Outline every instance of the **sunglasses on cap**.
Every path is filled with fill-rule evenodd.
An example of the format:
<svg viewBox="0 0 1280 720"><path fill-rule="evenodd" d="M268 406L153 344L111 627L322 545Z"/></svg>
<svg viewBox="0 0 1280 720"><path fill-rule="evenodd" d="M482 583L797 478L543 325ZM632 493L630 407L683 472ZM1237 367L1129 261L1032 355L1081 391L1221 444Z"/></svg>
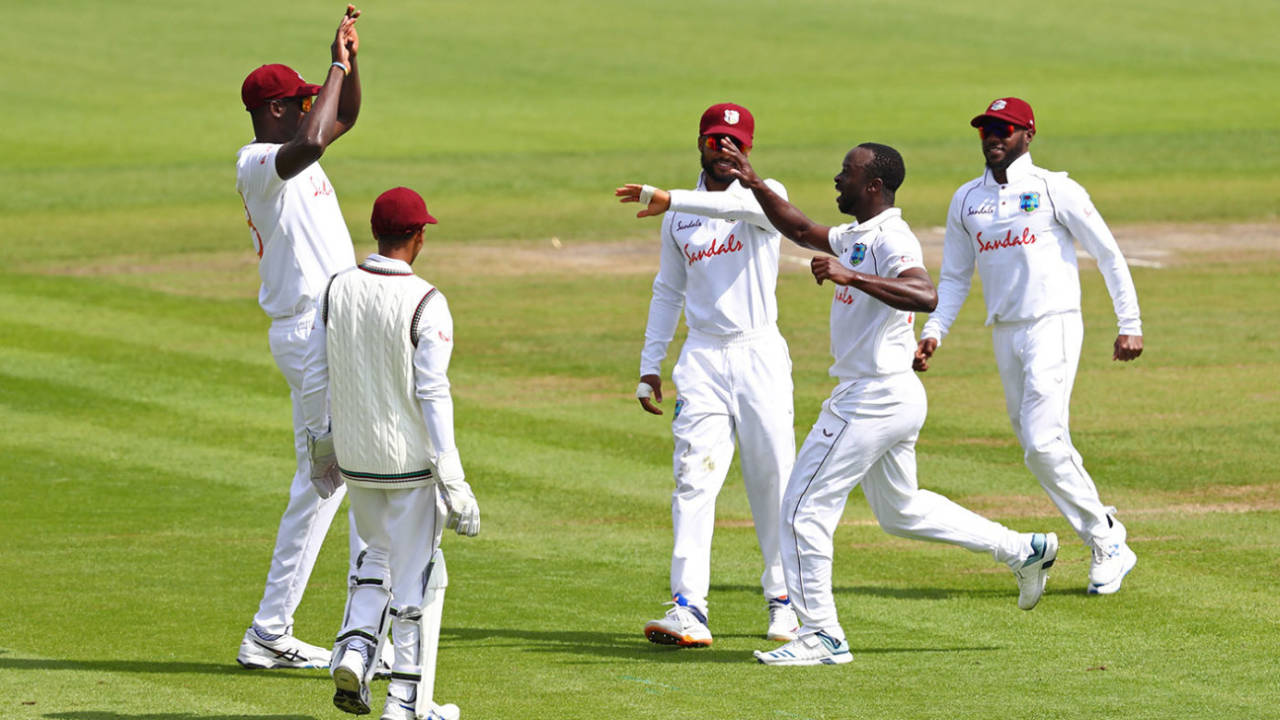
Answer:
<svg viewBox="0 0 1280 720"><path fill-rule="evenodd" d="M743 150L743 143L736 137L725 134L717 134L703 136L703 142L706 149L715 151L721 149L723 140L728 140L739 150Z"/></svg>
<svg viewBox="0 0 1280 720"><path fill-rule="evenodd" d="M1012 123L993 119L989 119L979 126L978 130L982 139L993 137L1000 139L1004 139L1010 137L1014 132L1023 128Z"/></svg>

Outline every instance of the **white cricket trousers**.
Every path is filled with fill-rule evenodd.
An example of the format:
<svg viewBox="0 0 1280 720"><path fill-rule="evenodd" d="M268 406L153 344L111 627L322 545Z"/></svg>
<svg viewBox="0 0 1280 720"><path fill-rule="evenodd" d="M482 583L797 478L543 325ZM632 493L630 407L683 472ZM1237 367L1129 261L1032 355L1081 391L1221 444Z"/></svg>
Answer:
<svg viewBox="0 0 1280 720"><path fill-rule="evenodd" d="M345 489L341 488L327 499L320 498L311 483L305 424L301 404L302 374L308 340L314 322L314 310L290 317L273 320L269 333L269 343L272 355L290 387L295 445L296 471L291 484L288 503L281 519L262 598L253 622L266 632L280 634L292 632L295 611L301 601L325 536L344 496ZM354 573L355 561L364 546L355 530L355 524L352 516L350 538L350 567Z"/></svg>
<svg viewBox="0 0 1280 720"><path fill-rule="evenodd" d="M774 325L767 328L726 337L714 337L691 329L671 376L678 391L673 423L675 488L672 496L673 548L670 591L705 612L709 590L711 546L715 519L715 501L725 481L737 441L745 487L764 564L761 582L765 597L776 598L786 594L778 542L779 515L784 483L790 472L795 453L792 369L788 346Z"/></svg>
<svg viewBox="0 0 1280 720"><path fill-rule="evenodd" d="M1110 525L1096 487L1071 441L1068 425L1070 400L1082 345L1083 329L1080 312L1067 312L1018 323L996 323L992 332L995 355L1004 390L1008 414L1014 431L1024 450L1025 463L1063 515L1086 543L1109 535Z"/></svg>
<svg viewBox="0 0 1280 720"><path fill-rule="evenodd" d="M436 485L388 490L350 485L348 492L351 510L360 536L369 543L353 576L346 612L338 638L356 630L373 638L383 638L389 609L394 608L395 673L417 675L421 673L419 650L420 625L417 621L399 620L399 611L405 608L422 608L426 588L428 564L440 542L447 510L439 500Z"/></svg>
<svg viewBox="0 0 1280 720"><path fill-rule="evenodd" d="M995 559L1010 565L1030 554L1029 544L1018 533L969 511L945 497L917 486L915 444L928 410L924 387L911 371L888 376L851 380L839 384L820 412L799 453L784 496L781 549L791 603L802 623L802 632L821 630L843 639L832 592L833 537L850 491L859 483L881 528L892 535L954 544L976 552L990 552Z"/></svg>

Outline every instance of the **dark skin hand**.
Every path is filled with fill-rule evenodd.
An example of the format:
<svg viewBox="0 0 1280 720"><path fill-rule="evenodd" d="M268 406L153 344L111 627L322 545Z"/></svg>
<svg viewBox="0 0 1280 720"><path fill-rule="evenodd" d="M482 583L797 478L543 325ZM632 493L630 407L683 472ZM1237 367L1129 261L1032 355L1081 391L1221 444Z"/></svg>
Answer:
<svg viewBox="0 0 1280 720"><path fill-rule="evenodd" d="M351 71L345 76L341 68L332 65L310 112L302 114L299 99L272 100L267 108L270 127L266 133L258 132L258 140L284 143L276 155L276 169L281 178L288 179L297 175L321 157L328 145L344 134L355 124L361 104L361 89L356 58L360 41L354 25L361 13L352 5L348 5L331 46L332 62L343 62Z"/></svg>
<svg viewBox="0 0 1280 720"><path fill-rule="evenodd" d="M650 398L639 398L639 401L644 410L655 415L660 415L664 414L662 410L652 403L656 402L662 403L661 379L659 375L653 374L647 374L641 376L640 380L650 385L653 389L652 401Z"/></svg>

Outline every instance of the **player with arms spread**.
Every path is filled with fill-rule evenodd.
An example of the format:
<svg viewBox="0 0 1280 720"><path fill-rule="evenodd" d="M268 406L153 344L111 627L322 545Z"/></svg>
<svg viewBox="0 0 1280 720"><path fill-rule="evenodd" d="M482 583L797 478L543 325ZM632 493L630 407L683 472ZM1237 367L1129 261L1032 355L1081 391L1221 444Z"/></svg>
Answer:
<svg viewBox="0 0 1280 720"><path fill-rule="evenodd" d="M333 653L334 704L353 715L370 712L369 682L391 618L394 632L394 663L382 720L457 720L457 706L435 704L432 695L446 572L439 544L445 526L471 537L480 531L479 509L463 470L454 437L453 406L447 373L453 348L453 321L444 295L410 269L423 247L424 225L435 223L419 193L400 186L378 196L370 220L379 249L357 267L335 274L320 300L317 325L310 337L303 380L303 401L313 473L319 486L350 486L348 495L359 533L369 544L359 563Z"/></svg>
<svg viewBox="0 0 1280 720"><path fill-rule="evenodd" d="M307 84L298 73L283 65L263 65L248 75L242 86L242 100L252 119L255 140L240 149L237 162L237 188L243 201L253 247L260 257L260 305L270 318L269 343L273 357L289 385L293 409L296 467L287 506L282 516L261 603L242 640L237 661L247 668L328 667L330 651L298 640L292 635L294 614L304 592L324 538L343 497L342 491L323 499L312 486L300 399L304 356L314 317L313 305L331 275L355 264L353 246L331 184L318 162L328 145L353 127L361 105L361 92L356 56L360 42L354 25L361 12L348 4L331 47L332 62L323 85ZM352 526L351 541L352 568L362 545Z"/></svg>
<svg viewBox="0 0 1280 720"><path fill-rule="evenodd" d="M1018 607L1029 611L1038 603L1057 552L1057 537L1051 533L1018 533L978 515L937 494L917 487L915 444L928 409L924 389L911 370L914 339L913 313L932 310L937 296L923 263L920 245L893 202L906 173L900 154L888 146L867 142L849 151L835 180L838 209L859 221L831 228L814 223L761 180L744 156L731 147L723 148L734 164L733 175L752 191L775 228L799 245L828 254L812 258L811 269L818 284L829 281L836 285L830 316L831 348L835 361L829 373L839 380L800 450L786 489L781 522L782 554L789 596L802 624L798 638L774 651L756 651L760 663L787 666L846 663L853 659L837 616L832 589L833 536L851 490L859 484L882 529L897 536L955 544L976 552L987 552L1013 570L1019 586Z"/></svg>
<svg viewBox="0 0 1280 720"><path fill-rule="evenodd" d="M982 278L983 292L1009 418L1024 452L1024 462L1092 553L1087 593L1114 594L1138 560L1127 544L1127 530L1104 503L1072 442L1068 426L1069 404L1082 344L1081 291L1073 236L1096 260L1113 302L1119 328L1112 359L1130 362L1144 351L1137 297L1128 266L1111 233L1084 189L1064 174L1034 166L1028 148L1036 132L1032 107L1017 97L999 98L969 123L979 130L987 170L955 193L948 212L937 307L924 326L915 356L915 369L924 372L968 294L975 266Z"/></svg>
<svg viewBox="0 0 1280 720"><path fill-rule="evenodd" d="M779 641L793 639L797 622L786 596L777 537L782 488L795 456L790 352L777 327L776 287L781 239L750 193L729 174L731 165L720 146L728 142L748 153L753 141L754 119L745 107L725 102L708 108L701 117L698 141L702 170L697 190L663 190L631 184L615 190L622 202L641 202L638 217L662 215L660 268L654 282L636 395L645 411L661 416L662 384L659 370L683 309L689 333L671 377L679 390L673 418L675 489L672 496L673 546L670 581L673 605L664 617L647 623L643 633L654 643L703 648L713 643L706 616L715 500L725 480L737 439L744 482L765 567L761 582L770 617L766 637ZM769 181L777 193L786 193L781 184Z"/></svg>

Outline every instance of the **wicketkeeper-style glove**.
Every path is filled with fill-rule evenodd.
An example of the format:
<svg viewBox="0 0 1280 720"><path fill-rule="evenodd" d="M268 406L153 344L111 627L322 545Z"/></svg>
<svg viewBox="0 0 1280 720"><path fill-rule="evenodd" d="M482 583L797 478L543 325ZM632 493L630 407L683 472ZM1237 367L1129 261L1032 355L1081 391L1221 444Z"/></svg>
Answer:
<svg viewBox="0 0 1280 720"><path fill-rule="evenodd" d="M436 465L439 491L449 510L446 527L455 530L458 535L475 536L480 530L480 515L478 505L471 488L465 479L458 452L455 450L441 455L437 458Z"/></svg>
<svg viewBox="0 0 1280 720"><path fill-rule="evenodd" d="M310 481L321 498L329 498L345 483L339 471L331 430L317 436L308 430L308 456L311 464Z"/></svg>

